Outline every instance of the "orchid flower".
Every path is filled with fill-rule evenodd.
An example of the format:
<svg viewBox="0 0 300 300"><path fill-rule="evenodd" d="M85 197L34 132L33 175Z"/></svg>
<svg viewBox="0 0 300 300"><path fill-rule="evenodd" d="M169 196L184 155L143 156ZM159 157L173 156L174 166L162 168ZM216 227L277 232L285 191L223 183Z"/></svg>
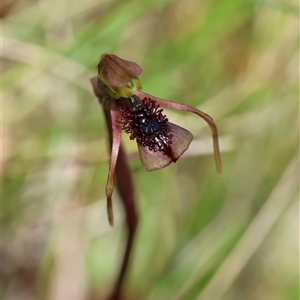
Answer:
<svg viewBox="0 0 300 300"><path fill-rule="evenodd" d="M124 60L112 54L103 54L98 65L98 75L96 85L94 80L94 89L101 100L101 102L110 112L112 123L112 147L109 172L106 188L108 220L111 226L113 225L112 195L115 183L115 170L121 139L121 131L123 130L130 135L130 139L136 140L141 161L143 166L146 171L154 171L165 167L173 162L175 163L179 158L188 148L194 136L187 130L175 124L171 123L163 113L163 109L174 109L194 113L206 121L210 127L212 131L214 155L217 171L220 175L222 173L221 160L218 142L218 132L215 123L211 117L203 112L190 106L174 102L161 99L145 93L141 91L142 87L139 78L142 72L141 66L133 62Z"/></svg>
<svg viewBox="0 0 300 300"><path fill-rule="evenodd" d="M187 130L170 122L164 113L163 109L174 109L193 113L202 118L210 127L212 132L214 156L217 172L222 173L221 159L218 142L218 133L216 125L212 118L203 112L190 106L158 98L141 91L142 87L139 78L142 72L141 67L136 63L122 59L112 54L103 54L98 65L98 77L91 80L95 94L98 98L103 108L109 133L111 148L111 152L108 177L106 187L108 223L113 226L114 220L113 216L112 195L115 184L115 177L117 177L117 184L126 212L128 228L128 240L120 273L111 299L118 299L122 283L126 270L137 223L137 214L135 209L134 188L125 153L121 145L121 134L122 130L129 134L131 140L136 141L141 161L145 170L149 172L163 168L177 161L188 148L193 138L192 134Z"/></svg>

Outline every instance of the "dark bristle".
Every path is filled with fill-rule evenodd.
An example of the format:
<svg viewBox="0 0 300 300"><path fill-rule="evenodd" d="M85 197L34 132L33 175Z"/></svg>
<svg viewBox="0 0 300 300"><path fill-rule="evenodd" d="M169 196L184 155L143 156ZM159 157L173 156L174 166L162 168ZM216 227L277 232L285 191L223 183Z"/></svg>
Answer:
<svg viewBox="0 0 300 300"><path fill-rule="evenodd" d="M159 109L159 105L156 104L155 101L149 98L146 98L142 100L143 105L139 110L135 111L131 111L125 107L120 107L120 109L122 120L122 128L125 132L129 134L131 140L136 140L138 144L149 148L150 150L155 152L160 151L171 157L173 156L171 147L173 135L170 133L170 129L168 125L168 120L166 116L162 113L164 109Z"/></svg>

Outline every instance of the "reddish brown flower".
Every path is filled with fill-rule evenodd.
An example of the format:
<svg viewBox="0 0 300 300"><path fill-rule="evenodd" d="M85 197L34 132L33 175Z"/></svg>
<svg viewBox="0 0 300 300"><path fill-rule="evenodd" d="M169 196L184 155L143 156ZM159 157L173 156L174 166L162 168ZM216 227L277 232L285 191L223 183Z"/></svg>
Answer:
<svg viewBox="0 0 300 300"><path fill-rule="evenodd" d="M162 109L174 109L193 113L199 116L207 122L212 131L215 160L218 173L221 174L221 161L218 143L218 135L217 128L212 118L203 112L187 105L161 99L145 93L141 91L141 85L138 76L142 73L142 69L136 63L124 60L112 54L105 54L101 56L98 66L98 76L96 84L93 82L95 92L106 109L110 112L112 131L112 147L109 172L106 188L108 217L110 225L113 225L112 197L115 181L115 170L121 139L121 131L123 130L130 135L130 139L136 140L142 164L146 171L152 171L160 169L167 166L172 162L176 162L179 158L188 148L194 136L187 130L177 125L169 122Z"/></svg>

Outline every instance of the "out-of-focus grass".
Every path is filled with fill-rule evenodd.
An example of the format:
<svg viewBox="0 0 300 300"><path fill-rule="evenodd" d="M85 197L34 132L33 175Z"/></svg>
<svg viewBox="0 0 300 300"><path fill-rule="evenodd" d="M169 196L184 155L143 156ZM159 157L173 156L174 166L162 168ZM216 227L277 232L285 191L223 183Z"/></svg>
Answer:
<svg viewBox="0 0 300 300"><path fill-rule="evenodd" d="M101 299L111 287L118 269L124 245L124 230L123 213L116 191L114 197L117 218L115 228L110 230L106 219L104 191L108 167L106 132L101 111L89 85L89 78L94 75L100 54L110 52L140 64L144 70L141 80L145 91L157 96L195 106L210 114L216 120L220 133L224 173L221 178L215 173L209 128L196 117L168 111L169 119L189 129L196 137L187 153L174 165L153 173L144 172L138 159L136 146L124 135L124 143L129 153L137 191L140 221L131 267L125 290L128 299L197 299L201 300L236 299L298 299L299 282L298 235L298 98L298 3L291 1L250 1L240 0L206 1L184 0L172 1L73 1L24 1L3 4L2 19L2 238L1 242L3 299L73 299Z"/></svg>

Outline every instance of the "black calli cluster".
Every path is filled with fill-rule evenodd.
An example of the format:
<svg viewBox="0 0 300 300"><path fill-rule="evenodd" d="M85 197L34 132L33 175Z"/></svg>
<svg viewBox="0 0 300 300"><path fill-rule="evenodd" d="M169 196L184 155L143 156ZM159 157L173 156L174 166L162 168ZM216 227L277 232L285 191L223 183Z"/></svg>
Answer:
<svg viewBox="0 0 300 300"><path fill-rule="evenodd" d="M170 133L170 129L168 125L168 118L162 113L164 109L159 109L159 105L156 104L155 101L149 98L145 98L142 100L137 100L135 96L132 96L129 100L131 105L129 108L125 106L121 106L122 128L126 133L130 134L130 140L136 140L139 145L150 148L148 149L155 152L160 151L172 157L172 151L171 147L173 134ZM136 105L132 106L133 102Z"/></svg>

